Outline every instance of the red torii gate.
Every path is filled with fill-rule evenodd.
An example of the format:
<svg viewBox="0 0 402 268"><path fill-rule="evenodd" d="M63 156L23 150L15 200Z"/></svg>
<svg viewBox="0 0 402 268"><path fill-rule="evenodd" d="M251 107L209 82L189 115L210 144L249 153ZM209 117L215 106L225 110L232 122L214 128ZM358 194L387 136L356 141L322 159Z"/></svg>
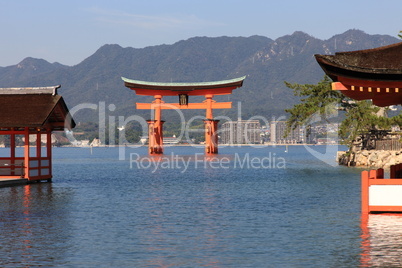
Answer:
<svg viewBox="0 0 402 268"><path fill-rule="evenodd" d="M216 134L219 120L213 119L213 109L225 109L233 107L231 102L217 102L213 100L214 95L222 95L231 94L234 89L241 87L246 76L239 78L228 80L209 82L187 83L164 83L133 80L122 77L125 86L135 91L139 95L154 96L155 100L151 103L136 103L136 109L154 109L154 119L147 121L149 126L149 154L163 154L163 122L161 116L161 110L168 109L206 109L205 130L205 153L210 154L218 154L218 138ZM199 96L204 95L206 99L201 103L188 103L188 96ZM163 96L179 96L179 103L165 103L162 99Z"/></svg>
<svg viewBox="0 0 402 268"><path fill-rule="evenodd" d="M360 100L371 99L374 104L381 107L402 104L402 42L372 49L347 52L339 52L334 55L315 55L317 61L328 76L333 80L332 87L333 90L339 90L345 95L353 99ZM391 166L391 180L384 180L384 174L382 169L362 172L362 212L366 214L372 212L402 212L402 179L401 165Z"/></svg>

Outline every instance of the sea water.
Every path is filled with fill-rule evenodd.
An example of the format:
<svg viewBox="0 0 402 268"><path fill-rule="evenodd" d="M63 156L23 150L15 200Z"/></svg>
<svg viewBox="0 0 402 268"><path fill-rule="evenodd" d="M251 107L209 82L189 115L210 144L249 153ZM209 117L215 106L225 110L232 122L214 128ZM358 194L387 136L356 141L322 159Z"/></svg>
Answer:
<svg viewBox="0 0 402 268"><path fill-rule="evenodd" d="M203 147L166 147L164 156L148 157L146 148L117 147L113 148L53 148L53 182L0 189L0 267L254 267L356 267L377 264L371 225L364 221L360 212L360 169L336 166L335 155L324 154L329 146L315 146L310 148L328 159L319 159L303 146L251 147L222 147L217 157L204 157ZM382 257L390 255L387 264L398 264L399 258L383 252ZM397 238L389 252L402 245ZM381 240L382 234L375 233Z"/></svg>

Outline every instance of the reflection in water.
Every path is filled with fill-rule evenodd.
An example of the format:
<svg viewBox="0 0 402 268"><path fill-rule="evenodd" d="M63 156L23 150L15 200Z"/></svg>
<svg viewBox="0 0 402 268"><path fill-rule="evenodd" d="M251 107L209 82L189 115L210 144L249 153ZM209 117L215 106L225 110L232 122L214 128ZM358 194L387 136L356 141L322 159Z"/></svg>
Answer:
<svg viewBox="0 0 402 268"><path fill-rule="evenodd" d="M147 227L139 234L141 240L139 244L144 246L144 255L149 257L144 258L144 265L152 267L179 267L188 263L188 259L195 266L199 266L216 267L220 262L218 258L208 253L222 251L222 246L219 242L220 231L221 227L218 223L222 221L220 214L219 202L216 197L217 190L213 188L213 185L206 185L204 189L200 189L200 195L194 196L189 196L185 199L177 199L173 196L168 196L163 192L170 190L162 187L158 184L154 184L151 195L146 201L143 208L147 211L149 216L144 218L141 225ZM179 207L187 211L179 216L175 215L175 207ZM194 209L196 207L203 207L203 216L199 215ZM180 253L184 258L177 262L177 257Z"/></svg>
<svg viewBox="0 0 402 268"><path fill-rule="evenodd" d="M361 267L402 267L402 214L371 214L362 216L362 244Z"/></svg>
<svg viewBox="0 0 402 268"><path fill-rule="evenodd" d="M21 247L22 253L22 263L26 263L30 260L30 256L29 249L32 248L32 239L31 241L32 233L32 226L30 220L30 216L31 194L31 186L27 184L24 188L23 204L22 211L24 215L24 216L20 225L21 229L21 232L22 240L21 240L23 247Z"/></svg>
<svg viewBox="0 0 402 268"><path fill-rule="evenodd" d="M60 255L52 248L64 237L63 230L57 233L58 227L54 225L56 215L51 215L47 211L52 211L57 202L57 197L54 196L52 185L51 183L40 183L18 187L0 188L0 217L1 221L0 244L0 249L4 254L0 258L0 267L30 267L36 263L41 263L42 265L53 264L55 259Z"/></svg>

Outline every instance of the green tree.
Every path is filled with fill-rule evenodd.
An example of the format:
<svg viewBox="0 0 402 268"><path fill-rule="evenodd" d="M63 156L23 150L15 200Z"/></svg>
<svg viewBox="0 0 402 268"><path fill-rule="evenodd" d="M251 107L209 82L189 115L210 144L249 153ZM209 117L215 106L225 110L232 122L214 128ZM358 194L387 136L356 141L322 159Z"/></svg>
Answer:
<svg viewBox="0 0 402 268"><path fill-rule="evenodd" d="M378 115L380 108L372 105L371 101L364 100L355 102L346 109L345 119L341 123L339 129L339 137L341 137L343 143L347 145L351 148L356 141L360 141L364 144L366 141L365 137L368 137L372 131L379 130L379 127L386 128L391 126L380 123L382 116Z"/></svg>
<svg viewBox="0 0 402 268"><path fill-rule="evenodd" d="M340 93L331 89L331 79L326 75L317 85L309 84L298 84L296 83L292 84L285 81L285 84L288 88L293 89L294 96L302 97L301 103L294 105L293 108L284 110L291 114L287 122L287 133L289 133L292 128L296 128L298 126L302 126L311 121L313 115L321 116L321 118L328 121L327 114L328 116L328 108L330 105L342 103L344 96Z"/></svg>
<svg viewBox="0 0 402 268"><path fill-rule="evenodd" d="M381 130L388 129L393 125L402 125L402 116L397 116L390 118L384 116L384 112L385 108L381 108L374 105L369 100L361 101L354 101L337 91L332 90L331 85L331 79L326 76L316 85L306 84L293 84L285 82L286 86L293 89L294 95L301 97L301 103L295 105L290 109L284 110L291 115L287 121L287 133L298 126L308 125L316 121L312 118L317 115L320 119L328 122L334 110L345 111L345 119L341 122L338 133L343 143L351 149L356 141L364 141L366 136L372 135L372 133Z"/></svg>

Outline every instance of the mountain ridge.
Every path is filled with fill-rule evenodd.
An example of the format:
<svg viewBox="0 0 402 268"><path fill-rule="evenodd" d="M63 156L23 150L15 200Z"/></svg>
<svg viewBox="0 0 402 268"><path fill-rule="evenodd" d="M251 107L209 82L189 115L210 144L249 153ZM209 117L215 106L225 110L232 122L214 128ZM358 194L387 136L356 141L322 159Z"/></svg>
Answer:
<svg viewBox="0 0 402 268"><path fill-rule="evenodd" d="M285 35L274 40L267 37L255 35L248 37L193 37L186 40L181 40L171 45L161 45L142 48L122 47L116 44L105 44L77 65L67 66L57 63L49 63L41 59L25 58L20 64L0 68L0 87L41 86L62 84L61 93L70 108L82 103L105 104L114 104L116 108L111 114L127 116L135 114L149 117L149 111L140 111L135 109L135 102L151 102L153 97L139 96L125 87L121 77L146 81L165 82L200 82L225 80L247 75L242 88L235 90L231 96L216 96L217 100L233 101L234 109L228 110L217 110L214 115L227 115L233 119L237 118L237 102L242 101L242 116L246 119L254 115L258 115L270 118L274 116L285 115L284 110L299 101L290 89L286 88L283 82L300 83L317 83L325 75L313 58L313 54L332 54L338 51L347 51L371 48L396 43L399 39L385 35L370 35L358 30L352 29L325 40L321 40L301 31L297 31L289 35ZM77 121L97 121L98 111L85 110L75 115ZM186 115L201 115L204 111L186 111ZM163 98L167 102L177 102L176 98ZM203 99L195 98L190 102Z"/></svg>

